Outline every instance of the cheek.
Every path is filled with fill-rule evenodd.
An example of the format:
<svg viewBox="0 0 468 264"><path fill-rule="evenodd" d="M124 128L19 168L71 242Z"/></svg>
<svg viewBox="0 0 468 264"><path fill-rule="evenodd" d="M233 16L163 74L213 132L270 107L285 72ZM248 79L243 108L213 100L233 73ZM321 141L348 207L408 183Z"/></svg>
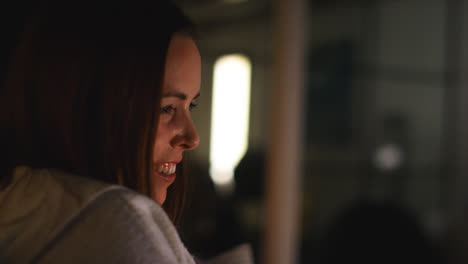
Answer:
<svg viewBox="0 0 468 264"><path fill-rule="evenodd" d="M153 148L153 156L156 160L157 159L161 156L164 151L165 147L169 144L170 139L168 126L161 120L158 125Z"/></svg>

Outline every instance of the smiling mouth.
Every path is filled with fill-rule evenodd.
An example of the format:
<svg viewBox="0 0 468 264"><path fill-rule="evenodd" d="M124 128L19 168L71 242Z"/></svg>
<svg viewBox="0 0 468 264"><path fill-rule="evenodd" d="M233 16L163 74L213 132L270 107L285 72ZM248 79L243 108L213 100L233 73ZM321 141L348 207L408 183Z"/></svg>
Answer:
<svg viewBox="0 0 468 264"><path fill-rule="evenodd" d="M177 165L176 163L162 163L154 166L154 171L164 175L170 175L175 174Z"/></svg>

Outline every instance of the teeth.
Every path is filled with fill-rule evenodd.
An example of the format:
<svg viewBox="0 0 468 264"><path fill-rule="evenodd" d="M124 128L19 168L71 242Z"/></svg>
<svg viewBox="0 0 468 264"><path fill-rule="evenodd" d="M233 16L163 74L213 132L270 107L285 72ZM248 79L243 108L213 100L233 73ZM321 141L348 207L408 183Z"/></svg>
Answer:
<svg viewBox="0 0 468 264"><path fill-rule="evenodd" d="M162 163L164 164L157 165L155 168L156 171L160 173L170 175L175 173L176 171L176 164L172 163Z"/></svg>

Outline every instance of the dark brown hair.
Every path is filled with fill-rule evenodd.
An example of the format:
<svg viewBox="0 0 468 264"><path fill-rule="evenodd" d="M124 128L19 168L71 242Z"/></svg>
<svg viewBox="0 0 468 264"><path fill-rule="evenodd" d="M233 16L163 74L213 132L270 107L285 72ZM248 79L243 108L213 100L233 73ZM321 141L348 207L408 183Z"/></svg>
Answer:
<svg viewBox="0 0 468 264"><path fill-rule="evenodd" d="M1 165L0 178L5 184L16 166L27 165L36 168L57 168L79 175L111 183L118 183L151 197L152 155L160 108L159 101L167 49L172 35L178 32L190 33L193 27L190 21L173 5L165 1L115 1L108 5L94 1L51 1L39 10L38 14L31 24L26 26L23 36L10 62L3 87L0 92L0 140L6 159ZM184 177L177 177L176 183L170 187L164 207L175 223L180 215L185 190Z"/></svg>

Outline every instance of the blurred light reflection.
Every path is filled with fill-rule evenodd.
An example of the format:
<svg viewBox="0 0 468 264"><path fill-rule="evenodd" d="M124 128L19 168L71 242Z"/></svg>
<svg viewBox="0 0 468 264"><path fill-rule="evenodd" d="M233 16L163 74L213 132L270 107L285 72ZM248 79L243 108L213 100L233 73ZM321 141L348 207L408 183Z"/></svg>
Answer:
<svg viewBox="0 0 468 264"><path fill-rule="evenodd" d="M248 146L249 114L250 106L251 64L249 60L246 56L239 54L232 54L220 57L216 62L214 68L212 109L210 151L210 175L218 190L226 192L232 190L233 184L234 169L245 154Z"/></svg>

